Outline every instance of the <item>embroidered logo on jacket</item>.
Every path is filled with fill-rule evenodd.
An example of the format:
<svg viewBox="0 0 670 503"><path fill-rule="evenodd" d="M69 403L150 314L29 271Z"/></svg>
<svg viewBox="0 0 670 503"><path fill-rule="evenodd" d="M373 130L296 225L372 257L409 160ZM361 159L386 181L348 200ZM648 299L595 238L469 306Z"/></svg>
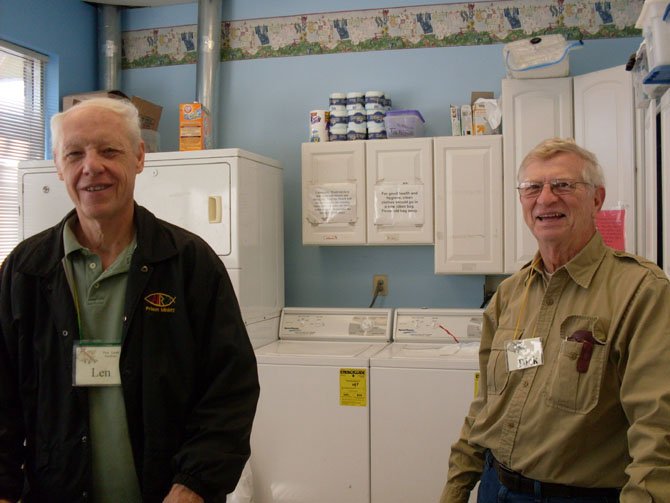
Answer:
<svg viewBox="0 0 670 503"><path fill-rule="evenodd" d="M154 312L172 313L175 312L175 307L173 307L176 301L176 297L163 293L158 292L147 295L144 299L146 303L145 307L145 311Z"/></svg>

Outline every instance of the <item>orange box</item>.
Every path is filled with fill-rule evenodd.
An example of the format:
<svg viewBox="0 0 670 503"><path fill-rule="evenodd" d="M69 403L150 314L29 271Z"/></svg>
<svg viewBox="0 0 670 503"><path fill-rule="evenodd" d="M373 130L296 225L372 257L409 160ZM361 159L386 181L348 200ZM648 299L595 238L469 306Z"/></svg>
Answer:
<svg viewBox="0 0 670 503"><path fill-rule="evenodd" d="M210 118L208 110L200 103L194 102L192 103L181 103L179 106L179 150L184 151L201 150L211 148L210 129Z"/></svg>

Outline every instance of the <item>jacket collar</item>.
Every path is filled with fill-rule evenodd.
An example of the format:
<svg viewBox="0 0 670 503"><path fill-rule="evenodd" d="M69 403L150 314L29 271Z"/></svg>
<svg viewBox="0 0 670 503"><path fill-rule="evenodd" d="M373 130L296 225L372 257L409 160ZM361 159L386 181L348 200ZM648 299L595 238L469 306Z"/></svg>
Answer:
<svg viewBox="0 0 670 503"><path fill-rule="evenodd" d="M38 276L46 276L52 273L55 268L59 266L64 256L63 233L67 221L77 211L73 209L56 225L30 238L25 243L31 247L31 253L22 253L16 265L17 269L26 273ZM134 212L134 220L137 231L137 247L135 252L141 263L155 263L170 257L178 252L173 238L164 225L157 225L160 221L153 213L135 203Z"/></svg>

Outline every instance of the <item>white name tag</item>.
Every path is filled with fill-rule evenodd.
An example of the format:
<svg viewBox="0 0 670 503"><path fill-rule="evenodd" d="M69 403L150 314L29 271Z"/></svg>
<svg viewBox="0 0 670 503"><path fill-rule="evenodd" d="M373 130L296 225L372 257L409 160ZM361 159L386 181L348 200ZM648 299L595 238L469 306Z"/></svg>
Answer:
<svg viewBox="0 0 670 503"><path fill-rule="evenodd" d="M508 370L513 371L543 365L543 355L542 344L540 338L532 338L530 339L524 339L508 341L506 345L506 352L507 356Z"/></svg>
<svg viewBox="0 0 670 503"><path fill-rule="evenodd" d="M88 344L80 342L74 344L73 367L73 386L109 386L121 384L119 365L121 350L121 344Z"/></svg>

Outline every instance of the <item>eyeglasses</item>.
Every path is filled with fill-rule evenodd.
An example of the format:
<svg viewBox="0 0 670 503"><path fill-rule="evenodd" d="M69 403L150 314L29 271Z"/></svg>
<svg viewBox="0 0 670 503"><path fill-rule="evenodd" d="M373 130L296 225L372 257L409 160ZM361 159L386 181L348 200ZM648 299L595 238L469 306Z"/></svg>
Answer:
<svg viewBox="0 0 670 503"><path fill-rule="evenodd" d="M594 186L591 183L582 181L555 179L546 182L530 181L521 182L517 188L521 197L528 198L538 197L541 193L544 187L544 185L549 184L551 192L555 195L564 195L573 193L579 184Z"/></svg>

